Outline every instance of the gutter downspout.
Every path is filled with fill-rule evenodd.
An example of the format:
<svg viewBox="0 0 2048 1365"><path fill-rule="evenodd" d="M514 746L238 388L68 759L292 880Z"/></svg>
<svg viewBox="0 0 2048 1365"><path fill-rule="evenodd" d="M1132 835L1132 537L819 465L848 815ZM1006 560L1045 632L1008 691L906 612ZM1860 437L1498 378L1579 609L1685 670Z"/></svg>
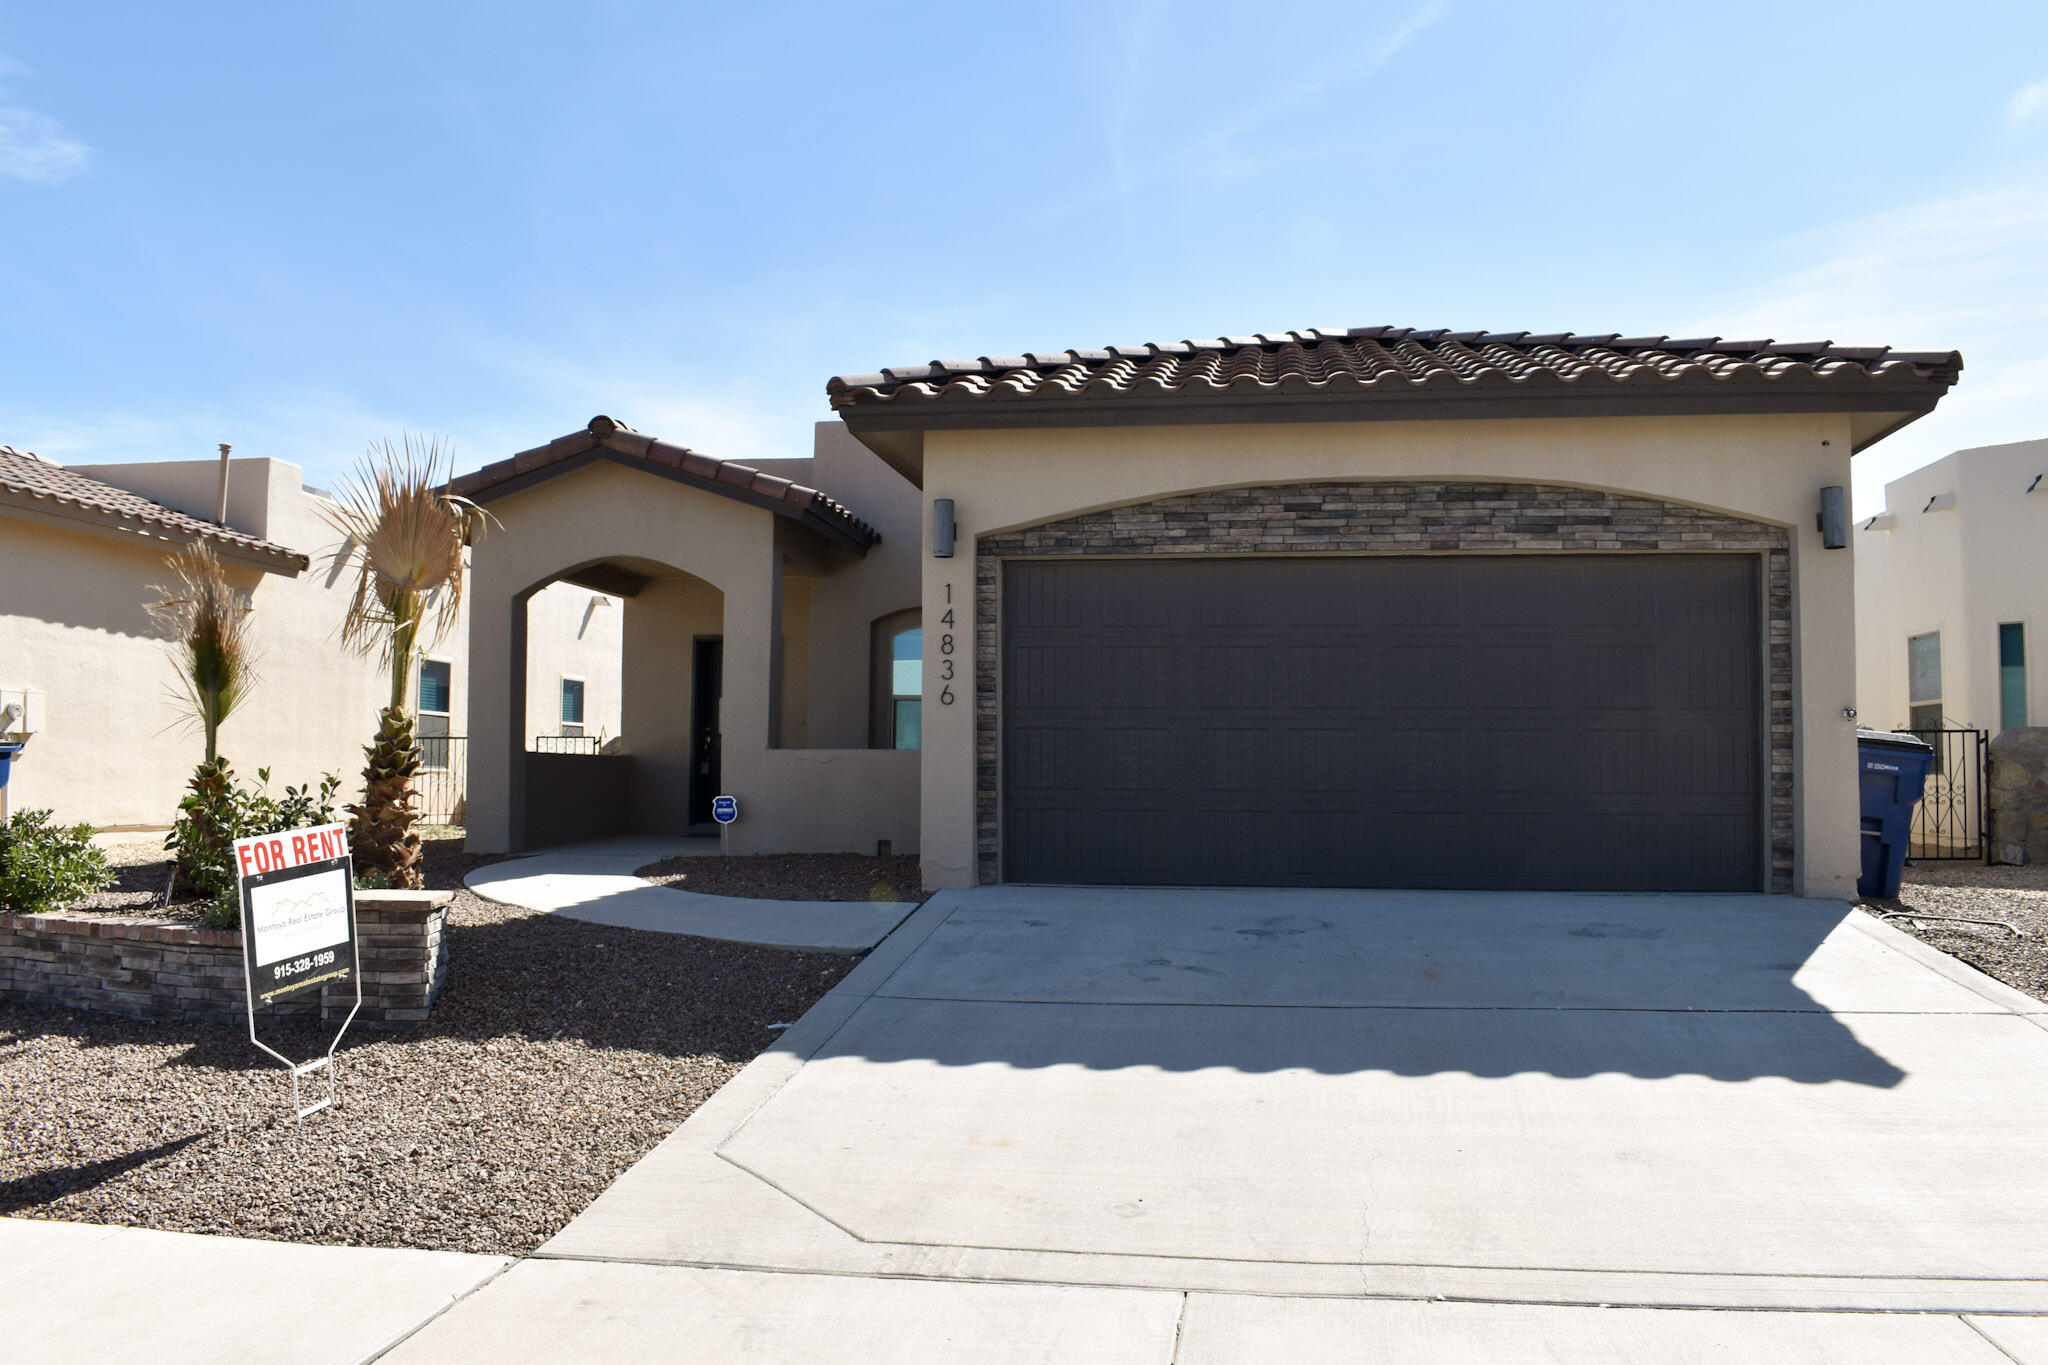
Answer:
<svg viewBox="0 0 2048 1365"><path fill-rule="evenodd" d="M220 462L218 482L218 499L216 524L227 527L227 517L230 470L229 456L231 447L228 443L220 443L218 447L220 454Z"/></svg>

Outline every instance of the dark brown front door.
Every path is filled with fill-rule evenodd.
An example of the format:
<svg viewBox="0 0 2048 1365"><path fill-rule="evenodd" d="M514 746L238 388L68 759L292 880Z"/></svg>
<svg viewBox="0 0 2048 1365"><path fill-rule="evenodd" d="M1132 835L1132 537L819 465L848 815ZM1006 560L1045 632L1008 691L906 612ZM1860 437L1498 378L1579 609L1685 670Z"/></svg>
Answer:
<svg viewBox="0 0 2048 1365"><path fill-rule="evenodd" d="M1762 886L1760 640L1757 561L1737 555L1512 556L1020 561L1003 566L1004 878L1012 881L1535 889L1753 891Z"/></svg>
<svg viewBox="0 0 2048 1365"><path fill-rule="evenodd" d="M689 822L693 825L712 823L713 798L721 793L721 764L722 637L697 637L693 642L692 666L691 759L689 786Z"/></svg>

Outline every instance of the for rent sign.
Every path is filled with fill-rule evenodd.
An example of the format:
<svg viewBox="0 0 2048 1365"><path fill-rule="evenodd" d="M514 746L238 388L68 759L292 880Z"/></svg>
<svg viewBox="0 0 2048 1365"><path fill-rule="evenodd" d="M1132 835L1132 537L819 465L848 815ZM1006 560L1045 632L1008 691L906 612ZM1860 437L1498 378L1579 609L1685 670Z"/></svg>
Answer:
<svg viewBox="0 0 2048 1365"><path fill-rule="evenodd" d="M233 852L240 882L244 944L251 1007L272 1004L317 986L354 980L357 970L356 937L351 868L344 826L337 824L235 840Z"/></svg>

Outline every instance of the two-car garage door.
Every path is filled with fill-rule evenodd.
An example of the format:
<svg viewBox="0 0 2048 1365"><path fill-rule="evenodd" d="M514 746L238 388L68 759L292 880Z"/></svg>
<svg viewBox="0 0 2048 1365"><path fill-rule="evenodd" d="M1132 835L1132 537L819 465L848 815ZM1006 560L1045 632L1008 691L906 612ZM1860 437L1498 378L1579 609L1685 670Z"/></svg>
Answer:
<svg viewBox="0 0 2048 1365"><path fill-rule="evenodd" d="M1009 881L1545 889L1758 890L1762 877L1760 646L1757 565L1748 555L1600 555L1017 560L1004 565L1003 780L1004 877Z"/></svg>

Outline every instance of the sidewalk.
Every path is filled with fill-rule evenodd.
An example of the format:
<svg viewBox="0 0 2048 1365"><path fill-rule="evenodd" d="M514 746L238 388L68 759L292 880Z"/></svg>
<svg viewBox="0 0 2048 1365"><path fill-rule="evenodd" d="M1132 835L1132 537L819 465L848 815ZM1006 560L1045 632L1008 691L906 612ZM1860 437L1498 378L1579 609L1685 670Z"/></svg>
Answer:
<svg viewBox="0 0 2048 1365"><path fill-rule="evenodd" d="M505 1257L407 1250L327 1247L15 1218L0 1219L0 1355L13 1365L130 1362L145 1365L261 1359L324 1363L370 1361L510 1265Z"/></svg>
<svg viewBox="0 0 2048 1365"><path fill-rule="evenodd" d="M132 1361L163 1365L269 1358L324 1365L366 1362L757 1361L812 1365L912 1365L969 1360L996 1365L1236 1365L1257 1361L1432 1362L1569 1361L1586 1365L1676 1359L1892 1365L2048 1365L2048 1317L1675 1310L1353 1298L1288 1298L1158 1290L739 1271L582 1261L506 1259L439 1252L325 1247L0 1218L0 1326L8 1361L29 1365Z"/></svg>
<svg viewBox="0 0 2048 1365"><path fill-rule="evenodd" d="M789 901L705 895L652 884L635 875L637 869L672 856L718 853L717 839L629 836L560 847L480 868L465 879L467 887L485 899L593 923L782 948L845 953L870 950L916 907L895 903Z"/></svg>

